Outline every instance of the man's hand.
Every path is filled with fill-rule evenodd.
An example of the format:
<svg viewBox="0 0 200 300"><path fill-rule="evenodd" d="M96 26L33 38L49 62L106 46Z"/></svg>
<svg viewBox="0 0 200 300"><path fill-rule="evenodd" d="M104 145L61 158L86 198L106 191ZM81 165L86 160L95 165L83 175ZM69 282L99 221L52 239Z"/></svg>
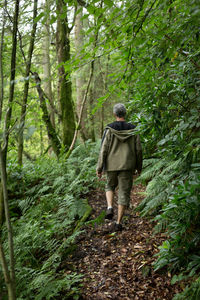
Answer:
<svg viewBox="0 0 200 300"><path fill-rule="evenodd" d="M102 177L102 172L100 172L96 171L96 173L99 179Z"/></svg>

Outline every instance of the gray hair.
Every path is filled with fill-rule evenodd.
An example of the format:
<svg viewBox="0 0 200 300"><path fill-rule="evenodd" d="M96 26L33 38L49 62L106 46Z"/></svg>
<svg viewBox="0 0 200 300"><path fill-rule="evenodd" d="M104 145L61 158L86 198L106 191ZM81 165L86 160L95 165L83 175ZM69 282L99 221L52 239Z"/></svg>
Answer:
<svg viewBox="0 0 200 300"><path fill-rule="evenodd" d="M119 103L115 105L114 104L113 111L114 115L115 115L120 118L123 117L125 117L126 113L126 109L124 105L124 104Z"/></svg>

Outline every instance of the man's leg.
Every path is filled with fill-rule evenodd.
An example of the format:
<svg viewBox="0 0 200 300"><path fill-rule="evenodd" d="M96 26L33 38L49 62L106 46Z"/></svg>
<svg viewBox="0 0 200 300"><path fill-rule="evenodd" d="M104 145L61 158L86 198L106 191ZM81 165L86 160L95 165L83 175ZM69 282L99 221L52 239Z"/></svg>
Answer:
<svg viewBox="0 0 200 300"><path fill-rule="evenodd" d="M107 209L105 218L111 220L113 217L113 207L114 191L117 185L117 174L118 173L110 171L112 172L107 172L107 178L106 191Z"/></svg>
<svg viewBox="0 0 200 300"><path fill-rule="evenodd" d="M117 222L115 223L120 224L121 223L122 217L123 217L126 206L124 205L120 205L119 203L118 208L118 213Z"/></svg>
<svg viewBox="0 0 200 300"><path fill-rule="evenodd" d="M112 208L113 206L114 192L112 191L106 191L106 196L107 204L107 208Z"/></svg>
<svg viewBox="0 0 200 300"><path fill-rule="evenodd" d="M105 219L109 219L110 221L112 219L114 214L113 209L113 204L114 192L111 190L107 191L106 192L107 208L106 212Z"/></svg>
<svg viewBox="0 0 200 300"><path fill-rule="evenodd" d="M118 213L117 224L121 224L122 218L124 214L125 208L129 206L130 198L130 193L132 188L133 182L132 172L130 171L121 171L118 176L119 185L118 198Z"/></svg>

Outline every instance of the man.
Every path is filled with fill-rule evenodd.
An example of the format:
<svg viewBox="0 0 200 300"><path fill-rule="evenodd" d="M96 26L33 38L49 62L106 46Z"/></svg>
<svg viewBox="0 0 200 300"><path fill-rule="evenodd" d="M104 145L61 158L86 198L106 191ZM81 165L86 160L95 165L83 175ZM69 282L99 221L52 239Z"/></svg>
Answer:
<svg viewBox="0 0 200 300"><path fill-rule="evenodd" d="M105 218L111 220L113 217L113 205L114 191L118 185L118 212L117 221L114 225L114 231L121 231L122 229L121 221L124 214L125 208L129 206L130 200L130 194L133 182L133 175L137 169L138 174L140 174L142 169L142 150L139 136L136 131L134 125L125 121L126 109L124 105L119 103L114 106L113 111L116 121L106 126L102 140L101 148L97 165L96 172L98 177L101 178L103 171L106 171L107 177L106 191L107 209Z"/></svg>

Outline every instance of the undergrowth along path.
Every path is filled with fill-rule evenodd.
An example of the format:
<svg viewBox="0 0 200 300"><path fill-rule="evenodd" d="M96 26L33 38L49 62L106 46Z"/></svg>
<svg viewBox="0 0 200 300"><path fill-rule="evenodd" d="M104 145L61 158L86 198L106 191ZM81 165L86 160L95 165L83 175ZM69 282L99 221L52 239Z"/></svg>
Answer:
<svg viewBox="0 0 200 300"><path fill-rule="evenodd" d="M155 255L158 251L158 247L164 239L163 234L153 235L153 225L150 219L140 217L138 213L133 210L143 198L142 193L146 189L142 186L138 185L134 187L131 196L131 208L125 215L123 222L123 231L119 233L111 233L110 228L113 224L104 222L100 225L86 226L84 232L79 237L77 242L78 246L75 252L71 258L71 262L76 271L84 275L81 299L95 299L136 300L140 299L145 300L165 300L172 299L174 294L181 291L180 286L170 284L171 278L171 274L165 270L155 272L152 265L156 258ZM99 189L89 195L89 203L93 209L92 219L94 219L100 215L102 211L106 209L105 193ZM115 215L114 220L116 219L117 207L115 203Z"/></svg>

